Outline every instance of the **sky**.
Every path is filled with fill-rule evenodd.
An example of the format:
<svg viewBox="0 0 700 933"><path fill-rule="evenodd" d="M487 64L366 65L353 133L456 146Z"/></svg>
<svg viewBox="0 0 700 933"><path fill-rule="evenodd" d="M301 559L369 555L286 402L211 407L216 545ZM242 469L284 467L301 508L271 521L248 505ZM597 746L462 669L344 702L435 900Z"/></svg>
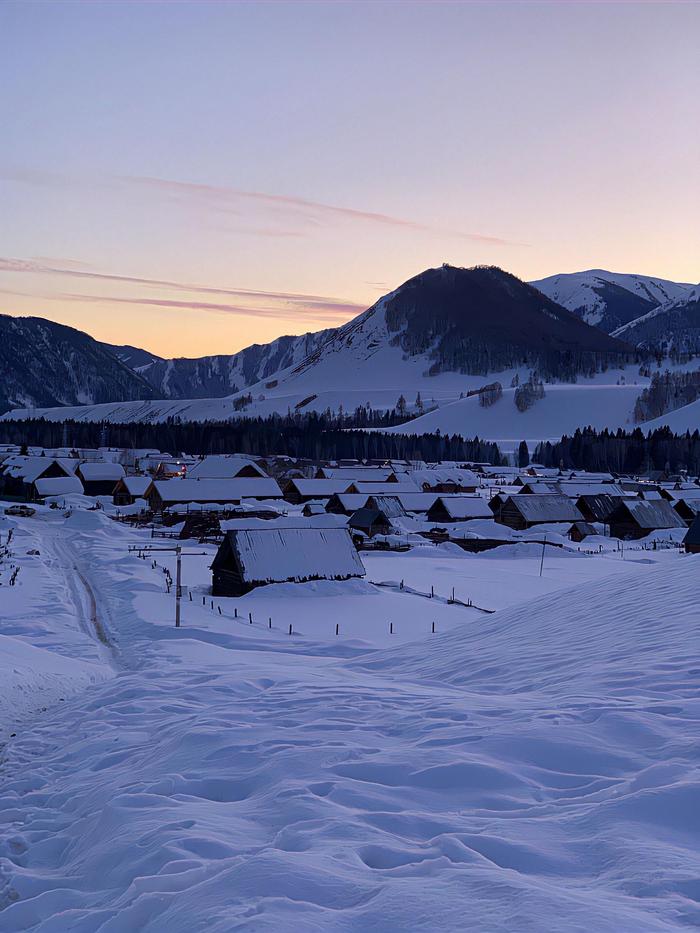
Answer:
<svg viewBox="0 0 700 933"><path fill-rule="evenodd" d="M591 268L643 273L688 282L700 281L700 3L434 2L37 2L0 2L0 265L0 313L43 316L84 330L101 340L144 347L165 357L231 353L251 344L341 324L422 269L446 262L462 266L494 263L526 279Z"/></svg>

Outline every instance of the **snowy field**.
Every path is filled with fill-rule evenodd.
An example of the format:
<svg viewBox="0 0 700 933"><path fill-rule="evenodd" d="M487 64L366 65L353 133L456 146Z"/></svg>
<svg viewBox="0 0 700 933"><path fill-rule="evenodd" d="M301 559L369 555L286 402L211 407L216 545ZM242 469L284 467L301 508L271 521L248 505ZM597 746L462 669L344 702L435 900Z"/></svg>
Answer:
<svg viewBox="0 0 700 933"><path fill-rule="evenodd" d="M569 931L617 933L689 929L700 924L699 638L700 557L630 548L594 556L547 547L540 577L541 546L521 543L478 555L429 544L405 554L361 554L368 573L362 581L269 586L235 600L209 597L211 549L189 542L184 564L183 625L174 629L174 595L166 593L164 566L174 568L167 551L142 561L128 549L137 544L170 545L112 522L101 513L40 511L34 519L2 519L0 541L12 527L11 556L0 567L0 743L0 930L93 933L224 931ZM453 586L456 598L494 612L449 602Z"/></svg>

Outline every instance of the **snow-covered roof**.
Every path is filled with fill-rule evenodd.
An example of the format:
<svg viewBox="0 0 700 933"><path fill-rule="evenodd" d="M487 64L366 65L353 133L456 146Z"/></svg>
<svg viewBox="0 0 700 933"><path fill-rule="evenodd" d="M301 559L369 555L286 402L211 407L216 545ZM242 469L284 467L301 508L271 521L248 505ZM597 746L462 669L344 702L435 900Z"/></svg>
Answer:
<svg viewBox="0 0 700 933"><path fill-rule="evenodd" d="M5 474L14 478L20 479L29 484L33 482L54 464L58 464L68 475L73 475L78 464L78 460L67 458L59 458L36 456L17 456L8 458L4 463L4 470Z"/></svg>
<svg viewBox="0 0 700 933"><path fill-rule="evenodd" d="M152 480L149 476L133 475L135 476L125 476L122 481L129 494L135 496L142 496L151 484Z"/></svg>
<svg viewBox="0 0 700 933"><path fill-rule="evenodd" d="M415 483L408 479L400 478L398 482L370 483L368 482L356 481L349 485L346 484L346 490L369 495L375 495L386 494L391 495L408 492L415 492L420 491Z"/></svg>
<svg viewBox="0 0 700 933"><path fill-rule="evenodd" d="M341 493L346 491L350 481L342 479L292 479L287 482L294 487L299 495L317 497L321 498L328 497L336 493Z"/></svg>
<svg viewBox="0 0 700 933"><path fill-rule="evenodd" d="M356 466L354 467L324 467L318 472L322 472L324 478L328 479L347 480L346 485L354 480L369 482L386 482L388 478L395 472L389 468L366 466Z"/></svg>
<svg viewBox="0 0 700 933"><path fill-rule="evenodd" d="M212 478L236 478L242 469L254 469L260 477L267 477L265 471L251 458L244 455L235 454L233 455L209 455L194 463L188 470L188 475L193 478L203 479Z"/></svg>
<svg viewBox="0 0 700 933"><path fill-rule="evenodd" d="M77 476L63 476L40 479L36 480L34 484L37 494L41 497L65 495L75 493L82 494L84 491L83 486L80 480Z"/></svg>
<svg viewBox="0 0 700 933"><path fill-rule="evenodd" d="M478 476L471 470L456 468L430 468L411 471L409 475L411 480L422 489L426 486L432 488L439 484L451 484L477 487L481 484Z"/></svg>
<svg viewBox="0 0 700 933"><path fill-rule="evenodd" d="M629 513L640 528L652 530L679 527L684 527L685 523L666 500L651 501L640 499L625 499L610 518L611 522L620 518L623 509Z"/></svg>
<svg viewBox="0 0 700 933"><path fill-rule="evenodd" d="M412 492L398 491L394 494L406 511L407 512L427 512L429 508L433 505L439 496L435 493L423 492Z"/></svg>
<svg viewBox="0 0 700 933"><path fill-rule="evenodd" d="M227 531L226 539L234 554L244 581L248 583L264 583L321 579L334 579L363 576L365 569L353 544L349 532L344 528L250 528Z"/></svg>
<svg viewBox="0 0 700 933"><path fill-rule="evenodd" d="M514 505L527 522L572 521L583 521L583 516L573 501L565 495L538 495L519 494L508 497L508 501Z"/></svg>
<svg viewBox="0 0 700 933"><path fill-rule="evenodd" d="M450 517L456 520L474 518L492 518L492 511L489 507L488 502L480 496L460 496L450 497L439 497L436 504L442 504Z"/></svg>
<svg viewBox="0 0 700 933"><path fill-rule="evenodd" d="M389 519L401 517L405 517L407 513L398 496L383 495L369 497L367 506L382 512Z"/></svg>
<svg viewBox="0 0 700 933"><path fill-rule="evenodd" d="M163 502L235 502L243 498L282 498L282 493L275 479L265 478L202 479L188 478L177 478L169 480L157 480L152 483Z"/></svg>
<svg viewBox="0 0 700 933"><path fill-rule="evenodd" d="M116 482L125 476L125 472L123 467L120 463L104 462L86 462L80 464L78 471L84 482L99 481L112 481Z"/></svg>

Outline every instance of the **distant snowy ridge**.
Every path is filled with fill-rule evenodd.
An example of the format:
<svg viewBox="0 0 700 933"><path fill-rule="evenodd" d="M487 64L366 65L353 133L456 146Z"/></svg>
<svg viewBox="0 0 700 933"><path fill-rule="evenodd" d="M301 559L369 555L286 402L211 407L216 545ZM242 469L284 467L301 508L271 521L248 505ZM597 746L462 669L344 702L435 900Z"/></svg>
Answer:
<svg viewBox="0 0 700 933"><path fill-rule="evenodd" d="M554 275L531 283L550 298L579 316L588 323L616 336L620 335L620 328L634 320L647 314L661 304L687 298L693 289L693 285L649 276L609 272L600 268L581 272Z"/></svg>
<svg viewBox="0 0 700 933"><path fill-rule="evenodd" d="M617 329L612 334L638 347L668 354L674 351L681 353L700 354L700 285L693 287L683 298L671 300L660 305L641 317Z"/></svg>

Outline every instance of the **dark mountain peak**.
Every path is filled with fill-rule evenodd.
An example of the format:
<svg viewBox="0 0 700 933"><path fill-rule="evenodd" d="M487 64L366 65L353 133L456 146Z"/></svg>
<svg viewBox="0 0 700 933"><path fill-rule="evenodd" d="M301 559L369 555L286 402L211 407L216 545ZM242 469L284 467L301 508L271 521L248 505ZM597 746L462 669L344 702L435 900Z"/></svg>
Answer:
<svg viewBox="0 0 700 933"><path fill-rule="evenodd" d="M469 268L445 265L424 271L407 281L382 301L388 330L394 342L410 355L427 354L434 360L431 371L451 370L480 373L501 370L526 361L546 372L557 371L562 354L568 354L566 365L575 358L581 361L573 365L584 371L596 366L590 354L623 356L632 350L626 344L589 325L531 285L497 266L477 266Z"/></svg>
<svg viewBox="0 0 700 933"><path fill-rule="evenodd" d="M13 407L88 404L95 402L119 401L153 397L153 390L148 384L93 338L77 329L38 317L16 317L0 314L0 412Z"/></svg>

